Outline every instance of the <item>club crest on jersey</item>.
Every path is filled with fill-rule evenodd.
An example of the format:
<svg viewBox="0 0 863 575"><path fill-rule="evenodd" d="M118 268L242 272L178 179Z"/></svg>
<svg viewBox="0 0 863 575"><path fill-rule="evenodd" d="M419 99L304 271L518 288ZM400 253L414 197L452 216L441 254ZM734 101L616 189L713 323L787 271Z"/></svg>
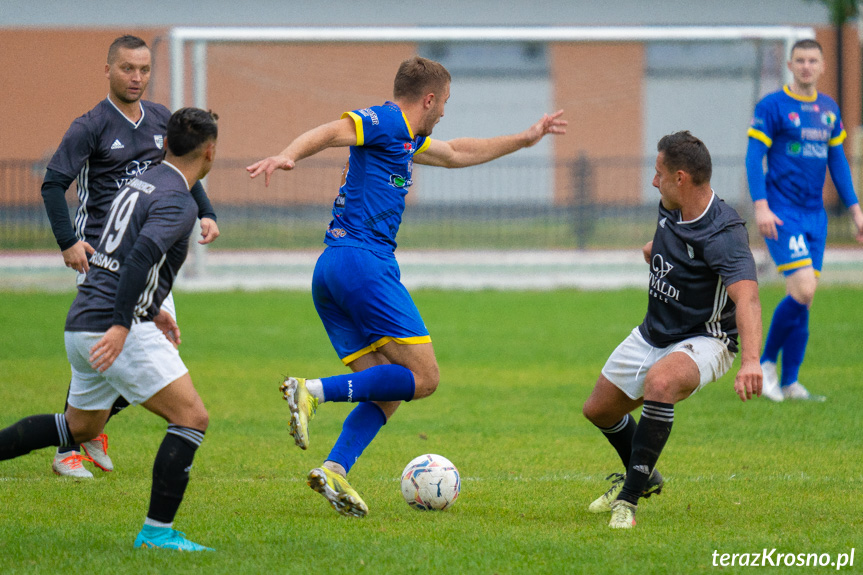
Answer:
<svg viewBox="0 0 863 575"><path fill-rule="evenodd" d="M801 124L800 115L796 112L792 112L788 114L788 119L792 122L795 127L799 127Z"/></svg>
<svg viewBox="0 0 863 575"><path fill-rule="evenodd" d="M652 260L652 269L655 275L659 278L663 278L672 270L674 266L670 263L665 262L661 254L655 254Z"/></svg>
<svg viewBox="0 0 863 575"><path fill-rule="evenodd" d="M413 142L407 142L403 144L404 150L404 151L409 153L413 152Z"/></svg>
<svg viewBox="0 0 863 575"><path fill-rule="evenodd" d="M158 149L163 149L164 143L164 136L162 135L154 135L154 142Z"/></svg>
<svg viewBox="0 0 863 575"><path fill-rule="evenodd" d="M660 254L655 254L652 259L650 276L649 281L649 295L669 304L671 300L679 301L680 290L675 287L663 279L670 273L674 266L664 260Z"/></svg>
<svg viewBox="0 0 863 575"><path fill-rule="evenodd" d="M824 125L832 129L836 122L836 116L832 111L828 111L821 114L821 120Z"/></svg>

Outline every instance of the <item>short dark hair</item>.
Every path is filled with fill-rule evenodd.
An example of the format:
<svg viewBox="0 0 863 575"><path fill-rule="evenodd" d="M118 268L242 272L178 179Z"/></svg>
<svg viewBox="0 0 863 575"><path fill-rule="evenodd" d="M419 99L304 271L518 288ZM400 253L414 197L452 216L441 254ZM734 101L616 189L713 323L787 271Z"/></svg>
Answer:
<svg viewBox="0 0 863 575"><path fill-rule="evenodd" d="M414 56L402 62L395 77L393 95L394 99L405 99L414 101L422 97L430 91L435 92L444 88L444 86L451 82L451 76L444 66L438 62L418 56Z"/></svg>
<svg viewBox="0 0 863 575"><path fill-rule="evenodd" d="M166 135L168 148L174 156L184 156L196 150L203 144L211 140L217 139L218 133L217 121L219 116L213 112L195 108L188 107L180 109L173 113L168 122Z"/></svg>
<svg viewBox="0 0 863 575"><path fill-rule="evenodd" d="M661 138L656 149L664 154L664 163L666 167L673 171L681 170L691 175L693 184L698 185L709 183L712 173L712 163L710 155L705 144L688 131L680 131Z"/></svg>
<svg viewBox="0 0 863 575"><path fill-rule="evenodd" d="M823 54L823 49L819 42L813 39L803 39L795 42L792 47L790 53L793 54L794 50L799 49L816 49Z"/></svg>
<svg viewBox="0 0 863 575"><path fill-rule="evenodd" d="M112 64L116 59L118 50L121 48L130 49L149 48L144 40L136 36L130 35L124 35L115 39L112 43L109 48L107 59L107 64Z"/></svg>

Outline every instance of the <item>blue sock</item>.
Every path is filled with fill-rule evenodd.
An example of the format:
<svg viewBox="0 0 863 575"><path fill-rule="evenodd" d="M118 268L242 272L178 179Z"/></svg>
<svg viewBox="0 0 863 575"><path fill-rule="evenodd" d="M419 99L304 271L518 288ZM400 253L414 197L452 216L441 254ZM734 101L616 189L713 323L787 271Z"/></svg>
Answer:
<svg viewBox="0 0 863 575"><path fill-rule="evenodd" d="M788 337L793 330L800 322L803 314L808 314L807 306L798 302L788 295L779 303L775 309L761 358L761 362L767 361L776 362L780 351L785 345Z"/></svg>
<svg viewBox="0 0 863 575"><path fill-rule="evenodd" d="M782 365L780 385L784 387L790 385L798 380L799 370L803 362L809 335L809 312L807 308L797 325L793 327L787 337L782 354Z"/></svg>
<svg viewBox="0 0 863 575"><path fill-rule="evenodd" d="M370 402L363 402L353 409L344 422L342 431L326 460L341 464L347 473L386 422L386 416L377 404Z"/></svg>
<svg viewBox="0 0 863 575"><path fill-rule="evenodd" d="M334 376L321 379L325 401L344 402L391 401L409 401L413 398L415 391L415 383L413 373L405 367L393 364L375 366L355 373Z"/></svg>

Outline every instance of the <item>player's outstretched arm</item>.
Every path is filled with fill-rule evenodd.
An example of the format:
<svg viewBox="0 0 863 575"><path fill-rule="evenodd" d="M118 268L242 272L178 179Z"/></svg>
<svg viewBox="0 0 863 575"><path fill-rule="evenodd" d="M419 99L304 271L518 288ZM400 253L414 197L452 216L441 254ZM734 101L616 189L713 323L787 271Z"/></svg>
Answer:
<svg viewBox="0 0 863 575"><path fill-rule="evenodd" d="M357 144L357 136L355 122L350 118L343 118L338 120L324 124L306 132L296 138L278 155L269 157L254 163L246 168L252 179L263 173L265 177L265 186L269 185L270 178L277 169L290 170L294 168L297 161L318 153L326 148L349 146Z"/></svg>
<svg viewBox="0 0 863 575"><path fill-rule="evenodd" d="M488 138L460 138L446 141L432 140L428 148L423 152L414 156L415 163L451 168L467 167L488 162L521 149L535 145L547 134L561 135L566 133L567 121L560 119L563 109L551 114L546 114L538 121L526 130L517 134Z"/></svg>
<svg viewBox="0 0 863 575"><path fill-rule="evenodd" d="M760 397L762 388L762 374L760 363L761 340L762 336L761 309L757 282L752 280L740 280L726 287L729 296L736 304L736 321L739 333L741 346L741 366L735 378L734 389L743 402L755 396Z"/></svg>

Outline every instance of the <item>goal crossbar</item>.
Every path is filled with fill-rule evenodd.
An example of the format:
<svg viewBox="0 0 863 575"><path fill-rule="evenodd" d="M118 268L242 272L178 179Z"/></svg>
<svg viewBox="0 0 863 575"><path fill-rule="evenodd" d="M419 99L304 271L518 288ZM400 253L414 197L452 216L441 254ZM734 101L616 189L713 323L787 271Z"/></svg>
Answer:
<svg viewBox="0 0 863 575"><path fill-rule="evenodd" d="M283 42L321 43L356 42L494 42L507 41L530 42L576 42L717 41L762 40L783 42L786 55L795 41L806 38L815 38L814 30L809 27L771 26L611 26L491 27L174 27L169 32L171 67L171 101L173 110L185 106L186 46L191 43L193 101L195 106L206 108L206 44L212 42L262 43Z"/></svg>

